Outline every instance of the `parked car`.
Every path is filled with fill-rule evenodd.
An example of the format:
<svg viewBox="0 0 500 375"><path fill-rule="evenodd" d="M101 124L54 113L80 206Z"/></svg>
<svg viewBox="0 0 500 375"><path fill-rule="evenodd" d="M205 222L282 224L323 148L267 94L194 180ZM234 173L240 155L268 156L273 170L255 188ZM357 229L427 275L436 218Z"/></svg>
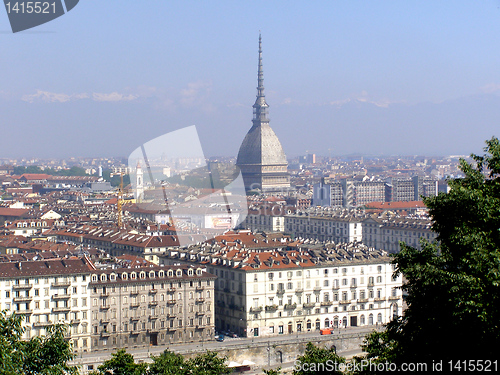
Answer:
<svg viewBox="0 0 500 375"><path fill-rule="evenodd" d="M327 328L323 329L320 330L320 335L329 335L333 333L333 329Z"/></svg>
<svg viewBox="0 0 500 375"><path fill-rule="evenodd" d="M225 341L224 340L224 336L225 335L221 334L217 336L216 337L216 341L221 342Z"/></svg>

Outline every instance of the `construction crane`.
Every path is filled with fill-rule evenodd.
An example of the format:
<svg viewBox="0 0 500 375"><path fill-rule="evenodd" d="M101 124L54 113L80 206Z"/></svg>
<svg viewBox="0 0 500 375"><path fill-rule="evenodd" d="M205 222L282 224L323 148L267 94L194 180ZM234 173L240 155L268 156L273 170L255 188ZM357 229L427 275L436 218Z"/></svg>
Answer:
<svg viewBox="0 0 500 375"><path fill-rule="evenodd" d="M119 229L121 229L123 225L122 218L122 209L124 201L123 198L124 193L123 184L123 172L120 172L120 184L117 197L117 209L118 215L117 224Z"/></svg>

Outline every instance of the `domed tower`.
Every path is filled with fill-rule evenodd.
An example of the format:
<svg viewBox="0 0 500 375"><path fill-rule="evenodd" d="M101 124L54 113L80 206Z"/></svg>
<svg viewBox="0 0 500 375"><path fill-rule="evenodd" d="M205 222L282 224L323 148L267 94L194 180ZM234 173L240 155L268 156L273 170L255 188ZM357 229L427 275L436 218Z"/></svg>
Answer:
<svg viewBox="0 0 500 375"><path fill-rule="evenodd" d="M287 168L287 160L279 139L269 125L268 112L268 105L265 99L264 90L262 58L262 48L261 37L259 34L259 53L257 97L253 109L253 125L245 137L240 147L236 164L240 167L245 184L246 190L259 189L264 192L276 192L289 190L290 185L290 180Z"/></svg>

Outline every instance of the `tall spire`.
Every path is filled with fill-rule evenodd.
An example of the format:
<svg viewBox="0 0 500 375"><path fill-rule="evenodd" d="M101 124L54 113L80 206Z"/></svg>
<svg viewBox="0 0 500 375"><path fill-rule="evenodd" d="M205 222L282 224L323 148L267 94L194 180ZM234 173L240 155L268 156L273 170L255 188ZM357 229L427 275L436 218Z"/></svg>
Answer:
<svg viewBox="0 0 500 375"><path fill-rule="evenodd" d="M253 120L254 126L258 126L265 122L266 123L270 122L267 116L268 110L268 105L265 100L264 89L264 78L263 74L262 53L262 39L259 33L259 51L258 74L258 79L257 96L254 106L253 104L254 111L254 115Z"/></svg>

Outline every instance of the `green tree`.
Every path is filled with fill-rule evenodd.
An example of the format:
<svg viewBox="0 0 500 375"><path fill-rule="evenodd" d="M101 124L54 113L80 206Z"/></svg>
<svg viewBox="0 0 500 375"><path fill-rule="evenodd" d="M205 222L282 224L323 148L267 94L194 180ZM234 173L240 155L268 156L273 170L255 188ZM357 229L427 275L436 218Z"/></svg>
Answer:
<svg viewBox="0 0 500 375"><path fill-rule="evenodd" d="M153 363L149 365L149 370L148 375L181 375L186 373L186 366L184 363L184 357L181 355L172 352L167 349L162 353L158 356L151 356Z"/></svg>
<svg viewBox="0 0 500 375"><path fill-rule="evenodd" d="M225 364L227 357L218 357L217 352L207 350L205 353L198 355L194 358L190 359L185 362L186 366L187 374L194 375L220 375L229 374L233 371Z"/></svg>
<svg viewBox="0 0 500 375"><path fill-rule="evenodd" d="M32 338L26 341L21 339L23 331L22 324L23 317L20 315L12 314L8 315L7 311L0 312L0 374L7 374L12 375L16 374L31 375L39 374L50 375L78 374L78 370L76 366L70 366L66 363L74 358L71 345L65 338L66 327L62 325L56 325L47 327L47 335Z"/></svg>
<svg viewBox="0 0 500 375"><path fill-rule="evenodd" d="M335 347L327 348L321 348L309 342L306 347L304 355L297 357L297 361L300 365L292 371L294 375L305 375L322 374L326 373L331 374L342 374L338 366L340 364L345 362L345 358L337 356Z"/></svg>
<svg viewBox="0 0 500 375"><path fill-rule="evenodd" d="M7 315L7 311L0 311L0 374L10 375L11 374L20 374L23 361L23 354L21 338L23 331L21 324L22 324L22 316L14 314Z"/></svg>
<svg viewBox="0 0 500 375"><path fill-rule="evenodd" d="M281 367L279 367L275 369L271 369L267 370L265 368L263 371L265 375L280 375L282 374L281 369Z"/></svg>
<svg viewBox="0 0 500 375"><path fill-rule="evenodd" d="M461 160L461 169L466 177L449 181L451 191L424 200L433 219L433 230L438 233L439 246L423 242L422 252L404 244L400 253L394 256L393 263L396 267L396 274L402 273L406 281L403 288L407 293L407 307L403 316L390 322L383 332L374 333L367 338L364 348L372 360L381 362L388 361L396 364L437 360L468 359L497 359L500 344L500 143L496 137L486 142L485 156L471 155L473 163Z"/></svg>
<svg viewBox="0 0 500 375"><path fill-rule="evenodd" d="M105 361L102 365L98 366L99 373L105 375L141 375L146 374L147 366L146 364L135 364L134 358L131 354L127 353L125 349L121 349L112 354L110 359Z"/></svg>

